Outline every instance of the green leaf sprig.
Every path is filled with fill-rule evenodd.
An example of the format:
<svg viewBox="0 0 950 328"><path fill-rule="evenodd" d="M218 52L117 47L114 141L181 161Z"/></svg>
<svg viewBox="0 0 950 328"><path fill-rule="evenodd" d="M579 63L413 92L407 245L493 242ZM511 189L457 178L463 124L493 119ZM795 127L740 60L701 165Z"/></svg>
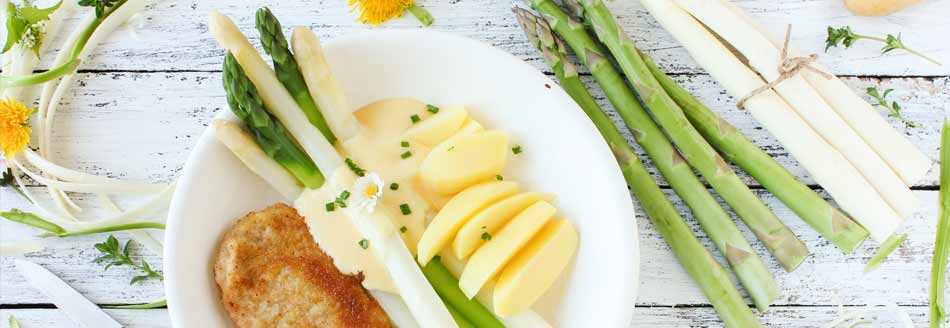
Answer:
<svg viewBox="0 0 950 328"><path fill-rule="evenodd" d="M79 0L78 3L79 6L91 7L95 8L96 17L99 18L103 17L107 9L116 5L119 0Z"/></svg>
<svg viewBox="0 0 950 328"><path fill-rule="evenodd" d="M875 106L879 106L889 110L889 116L897 118L911 128L917 127L917 124L904 118L901 113L901 107L897 101L893 101L889 104L886 99L889 93L893 91L893 89L887 89L881 94L876 87L868 87L866 91L868 95L874 98L878 102L871 105Z"/></svg>
<svg viewBox="0 0 950 328"><path fill-rule="evenodd" d="M164 276L160 272L154 271L148 263L143 259L140 264L132 260L130 254L130 245L132 240L127 241L121 248L119 242L114 236L110 235L105 242L95 244L95 248L106 254L93 260L98 263L109 262L104 269L107 270L114 266L119 266L128 265L145 273L135 277L129 282L132 284L149 279L155 279L164 280Z"/></svg>
<svg viewBox="0 0 950 328"><path fill-rule="evenodd" d="M881 42L885 44L881 51L882 55L895 50L900 49L924 59L938 65L942 65L941 63L921 53L906 46L902 41L900 33L896 36L889 34L884 38L858 34L853 32L849 26L834 28L830 26L827 29L827 35L825 53L831 48L842 44L846 48L850 48L855 42L861 39L871 40Z"/></svg>
<svg viewBox="0 0 950 328"><path fill-rule="evenodd" d="M1 53L6 53L17 43L24 42L24 45L32 49L38 57L43 38L43 34L41 30L42 22L48 20L50 15L61 6L62 0L52 6L47 8L37 8L27 1L23 6L18 8L12 3L7 3L6 14L6 19L7 39Z"/></svg>

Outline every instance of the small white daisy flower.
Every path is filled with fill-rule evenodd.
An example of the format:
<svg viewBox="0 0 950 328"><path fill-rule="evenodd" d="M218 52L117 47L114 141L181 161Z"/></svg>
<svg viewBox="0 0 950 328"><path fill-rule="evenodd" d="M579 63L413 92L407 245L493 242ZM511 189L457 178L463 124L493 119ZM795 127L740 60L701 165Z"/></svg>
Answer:
<svg viewBox="0 0 950 328"><path fill-rule="evenodd" d="M382 197L384 183L378 174L374 172L367 172L364 176L357 179L354 183L353 189L354 191L353 199L358 207L365 209L370 213L373 213L378 201Z"/></svg>

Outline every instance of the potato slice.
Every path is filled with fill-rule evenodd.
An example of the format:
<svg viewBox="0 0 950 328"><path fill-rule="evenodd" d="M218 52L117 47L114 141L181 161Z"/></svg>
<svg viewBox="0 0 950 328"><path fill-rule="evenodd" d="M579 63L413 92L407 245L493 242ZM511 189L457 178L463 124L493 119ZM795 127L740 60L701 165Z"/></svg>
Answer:
<svg viewBox="0 0 950 328"><path fill-rule="evenodd" d="M419 171L420 177L430 190L443 194L453 194L478 182L492 179L501 172L507 162L509 139L507 133L500 131L485 131L468 135L464 135L442 143L432 150L422 163Z"/></svg>
<svg viewBox="0 0 950 328"><path fill-rule="evenodd" d="M519 190L516 183L508 181L497 181L479 184L463 191L454 197L438 212L421 237L417 248L418 262L425 266L431 258L440 252L457 233L458 229L478 211L499 200L514 194Z"/></svg>
<svg viewBox="0 0 950 328"><path fill-rule="evenodd" d="M529 309L548 289L565 269L577 250L578 244L578 233L569 221L562 219L556 219L546 224L542 229L505 267L498 276L494 289L492 303L496 314L505 317L516 314Z"/></svg>
<svg viewBox="0 0 950 328"><path fill-rule="evenodd" d="M456 257L463 260L468 258L474 251L483 245L486 241L481 238L484 233L491 235L495 234L516 215L529 206L541 200L551 202L555 196L552 195L534 192L528 192L509 197L490 206L479 212L470 219L459 231L454 240L453 247Z"/></svg>
<svg viewBox="0 0 950 328"><path fill-rule="evenodd" d="M405 133L405 137L421 143L429 147L433 147L444 141L456 133L463 125L468 117L468 113L463 106L459 105L445 106L436 114L410 127Z"/></svg>
<svg viewBox="0 0 950 328"><path fill-rule="evenodd" d="M467 264L459 280L460 287L467 297L471 298L475 296L483 286L500 272L504 267L556 213L556 209L549 203L545 201L538 201L520 213L513 219L496 235L491 237L489 241L475 252Z"/></svg>

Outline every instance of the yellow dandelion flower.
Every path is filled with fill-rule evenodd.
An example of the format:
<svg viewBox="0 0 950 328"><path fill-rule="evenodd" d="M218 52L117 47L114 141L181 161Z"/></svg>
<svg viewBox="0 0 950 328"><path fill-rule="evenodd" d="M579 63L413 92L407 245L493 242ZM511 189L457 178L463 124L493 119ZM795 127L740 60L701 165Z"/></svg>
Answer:
<svg viewBox="0 0 950 328"><path fill-rule="evenodd" d="M407 8L413 5L413 0L349 0L349 4L351 11L355 11L360 14L359 19L360 22L376 25L380 24L390 19L401 17Z"/></svg>
<svg viewBox="0 0 950 328"><path fill-rule="evenodd" d="M29 115L34 111L23 104L11 98L0 99L0 149L7 158L11 158L29 145L31 128L28 121Z"/></svg>

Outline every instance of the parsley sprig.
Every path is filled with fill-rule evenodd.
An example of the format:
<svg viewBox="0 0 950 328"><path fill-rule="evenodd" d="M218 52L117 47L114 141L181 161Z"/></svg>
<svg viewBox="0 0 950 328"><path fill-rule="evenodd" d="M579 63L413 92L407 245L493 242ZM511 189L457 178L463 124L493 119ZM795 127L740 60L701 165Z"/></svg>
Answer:
<svg viewBox="0 0 950 328"><path fill-rule="evenodd" d="M127 241L124 246L120 247L120 243L114 236L110 235L105 242L95 244L95 248L106 254L93 260L98 263L109 262L105 268L107 270L114 266L119 266L128 265L145 273L135 277L129 282L132 284L149 279L155 279L164 280L164 276L160 272L154 271L148 263L143 259L140 264L132 260L130 254L130 245L132 240Z"/></svg>
<svg viewBox="0 0 950 328"><path fill-rule="evenodd" d="M873 104L875 106L879 106L889 110L889 116L894 117L905 123L908 126L913 128L917 126L917 124L904 118L901 113L901 107L897 101L893 101L889 104L886 99L889 93L893 91L893 89L889 88L882 93L875 87L868 87L866 91L868 95L874 98L878 102Z"/></svg>
<svg viewBox="0 0 950 328"><path fill-rule="evenodd" d="M900 33L896 36L889 34L884 38L858 34L853 32L849 26L834 28L830 26L827 29L827 35L825 52L832 48L842 44L846 48L850 48L855 42L861 39L871 40L881 42L885 44L881 51L882 55L895 50L900 49L924 59L940 66L941 63L921 53L906 46L902 41Z"/></svg>

